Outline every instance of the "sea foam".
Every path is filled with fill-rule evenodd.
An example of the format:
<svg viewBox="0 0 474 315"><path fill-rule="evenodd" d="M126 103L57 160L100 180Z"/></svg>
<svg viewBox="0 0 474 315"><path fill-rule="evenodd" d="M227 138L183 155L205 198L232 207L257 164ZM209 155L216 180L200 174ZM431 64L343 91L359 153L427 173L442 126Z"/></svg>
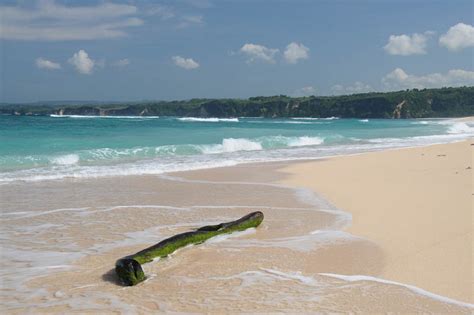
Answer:
<svg viewBox="0 0 474 315"><path fill-rule="evenodd" d="M176 119L180 120L178 121L197 122L239 122L239 119L237 118L218 118L212 117L208 118L192 117L181 117Z"/></svg>
<svg viewBox="0 0 474 315"><path fill-rule="evenodd" d="M51 114L50 117L55 118L67 118L92 119L99 118L108 119L106 118L113 119L156 119L161 117L159 116L124 116L118 115L114 116L110 115L61 115Z"/></svg>
<svg viewBox="0 0 474 315"><path fill-rule="evenodd" d="M314 117L294 117L290 119L301 120L334 120L341 119L338 117L332 116L330 117L320 117L322 118Z"/></svg>
<svg viewBox="0 0 474 315"><path fill-rule="evenodd" d="M301 146L321 145L324 141L324 139L319 137L313 137L303 136L301 137L290 139L288 144L290 147Z"/></svg>
<svg viewBox="0 0 474 315"><path fill-rule="evenodd" d="M71 165L76 164L78 163L80 159L78 155L76 154L66 154L68 155L63 155L55 157L54 157L51 159L52 163L59 165Z"/></svg>
<svg viewBox="0 0 474 315"><path fill-rule="evenodd" d="M376 282L386 284L392 285L401 286L415 293L426 296L435 300L437 300L445 303L457 305L463 307L469 308L474 310L474 304L459 301L443 296L430 292L412 285L402 283L384 279L378 278L372 276L360 275L344 275L329 273L319 273L319 275L330 277L342 280L349 282L368 281Z"/></svg>
<svg viewBox="0 0 474 315"><path fill-rule="evenodd" d="M453 124L448 128L448 133L453 134L472 133L474 133L474 127L469 126L467 123L461 122L457 122Z"/></svg>
<svg viewBox="0 0 474 315"><path fill-rule="evenodd" d="M263 150L262 145L258 142L247 139L239 139L229 138L227 139L223 139L222 144L208 145L204 145L200 146L203 153L206 154L212 154L229 152L244 151L248 151Z"/></svg>

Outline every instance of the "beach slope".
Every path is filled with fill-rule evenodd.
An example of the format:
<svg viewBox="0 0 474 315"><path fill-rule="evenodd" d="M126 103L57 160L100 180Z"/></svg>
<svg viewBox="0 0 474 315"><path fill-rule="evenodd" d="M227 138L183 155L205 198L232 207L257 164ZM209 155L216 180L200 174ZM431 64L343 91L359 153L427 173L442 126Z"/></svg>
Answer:
<svg viewBox="0 0 474 315"><path fill-rule="evenodd" d="M474 302L473 293L473 218L472 214L473 188L472 164L474 147L472 140L456 143L371 153L358 155L332 158L328 160L294 164L282 169L290 175L283 183L313 189L343 210L351 212L353 216L353 223L347 230L351 233L368 239L380 246L385 254L384 265L382 272L373 276L413 285L435 293L466 302Z"/></svg>

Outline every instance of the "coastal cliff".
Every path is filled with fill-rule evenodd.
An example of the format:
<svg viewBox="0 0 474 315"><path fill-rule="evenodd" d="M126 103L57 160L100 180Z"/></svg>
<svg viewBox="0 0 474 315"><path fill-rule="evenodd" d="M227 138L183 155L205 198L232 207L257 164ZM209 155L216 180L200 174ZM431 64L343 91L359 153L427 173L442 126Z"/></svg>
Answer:
<svg viewBox="0 0 474 315"><path fill-rule="evenodd" d="M470 116L474 115L474 87L461 87L457 88L427 89L420 90L416 89L382 93L371 93L337 96L324 96L290 97L285 95L252 97L247 99L195 99L180 101L146 101L135 103L127 103L69 104L65 105L59 104L4 104L0 105L0 114L19 115L86 115L109 116L181 116L204 117L266 117L270 118L287 117L325 117L358 118L386 118L390 119L410 118L451 117Z"/></svg>

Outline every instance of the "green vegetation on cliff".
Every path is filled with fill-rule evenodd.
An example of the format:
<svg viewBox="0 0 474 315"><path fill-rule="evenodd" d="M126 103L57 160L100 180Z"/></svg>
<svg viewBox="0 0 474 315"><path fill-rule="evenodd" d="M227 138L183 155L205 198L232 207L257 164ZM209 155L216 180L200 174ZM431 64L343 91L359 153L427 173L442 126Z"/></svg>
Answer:
<svg viewBox="0 0 474 315"><path fill-rule="evenodd" d="M0 105L0 114L23 115L114 115L159 116L227 117L328 117L335 116L343 118L415 118L438 117L457 117L474 115L474 87L460 87L456 88L426 89L421 90L417 89L382 93L378 92L338 96L314 96L293 98L284 95L265 97L252 97L248 99L194 99L182 101L146 101L134 103L73 105L49 104L36 105L28 104L6 104Z"/></svg>

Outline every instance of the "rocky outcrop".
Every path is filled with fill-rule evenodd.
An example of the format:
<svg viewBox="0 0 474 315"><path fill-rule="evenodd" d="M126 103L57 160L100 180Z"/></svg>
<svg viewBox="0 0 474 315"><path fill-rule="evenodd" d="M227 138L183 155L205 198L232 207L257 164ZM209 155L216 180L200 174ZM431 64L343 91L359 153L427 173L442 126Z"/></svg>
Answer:
<svg viewBox="0 0 474 315"><path fill-rule="evenodd" d="M397 119L403 118L402 117L402 113L404 105L405 107L406 101L407 100L403 100L403 101L396 105L394 112L393 110L392 118Z"/></svg>

